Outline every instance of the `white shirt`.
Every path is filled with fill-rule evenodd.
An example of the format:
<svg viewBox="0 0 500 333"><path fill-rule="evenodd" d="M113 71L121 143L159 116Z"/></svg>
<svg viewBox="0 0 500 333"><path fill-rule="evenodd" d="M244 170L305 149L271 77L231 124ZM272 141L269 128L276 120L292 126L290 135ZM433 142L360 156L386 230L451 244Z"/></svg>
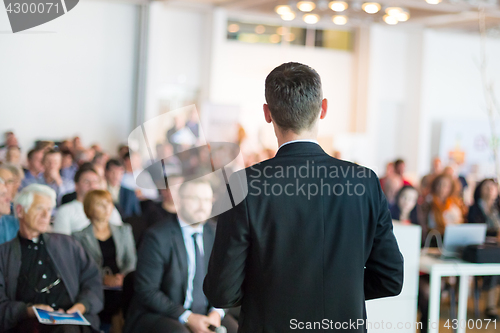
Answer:
<svg viewBox="0 0 500 333"><path fill-rule="evenodd" d="M183 306L186 309L190 308L193 300L193 283L196 271L196 256L193 237L191 236L195 233L198 233L196 241L199 250L202 255L204 255L203 230L204 225L200 223L196 227L192 227L190 224L183 222L179 217L178 219L181 229L187 254L188 264L188 284L186 292L186 297ZM192 312L187 310L178 318L181 323L186 323L187 319ZM221 319L224 318L225 310L212 308L208 312L217 311L221 317Z"/></svg>
<svg viewBox="0 0 500 333"><path fill-rule="evenodd" d="M293 140L286 142L279 146L278 150L282 147L288 144L299 142L308 142L315 143L319 145L318 141L317 140L305 139L300 139L296 140Z"/></svg>
<svg viewBox="0 0 500 333"><path fill-rule="evenodd" d="M79 231L90 225L90 221L85 214L83 206L83 203L76 199L59 207L57 211L53 225L53 228L52 232L70 235L74 232ZM115 225L123 225L121 217L115 206L114 208L109 222Z"/></svg>

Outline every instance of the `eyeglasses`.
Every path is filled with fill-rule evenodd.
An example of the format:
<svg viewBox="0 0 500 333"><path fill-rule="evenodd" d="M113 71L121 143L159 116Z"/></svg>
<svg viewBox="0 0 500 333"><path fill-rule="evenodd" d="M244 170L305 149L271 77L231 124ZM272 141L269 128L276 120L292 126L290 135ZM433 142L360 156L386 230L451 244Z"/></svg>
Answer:
<svg viewBox="0 0 500 333"><path fill-rule="evenodd" d="M40 290L34 287L34 290L38 293L45 293L49 294L51 289L58 285L61 281L59 278L58 279L46 287Z"/></svg>

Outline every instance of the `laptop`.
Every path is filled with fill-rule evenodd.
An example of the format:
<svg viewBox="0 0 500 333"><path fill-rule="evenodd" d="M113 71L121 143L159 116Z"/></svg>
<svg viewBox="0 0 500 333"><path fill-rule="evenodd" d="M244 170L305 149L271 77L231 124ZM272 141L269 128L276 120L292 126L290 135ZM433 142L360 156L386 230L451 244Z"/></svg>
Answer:
<svg viewBox="0 0 500 333"><path fill-rule="evenodd" d="M443 248L442 253L444 257L459 257L462 251L466 246L483 244L485 241L487 228L487 224L480 224L472 223L470 224L447 225L445 230L443 242Z"/></svg>

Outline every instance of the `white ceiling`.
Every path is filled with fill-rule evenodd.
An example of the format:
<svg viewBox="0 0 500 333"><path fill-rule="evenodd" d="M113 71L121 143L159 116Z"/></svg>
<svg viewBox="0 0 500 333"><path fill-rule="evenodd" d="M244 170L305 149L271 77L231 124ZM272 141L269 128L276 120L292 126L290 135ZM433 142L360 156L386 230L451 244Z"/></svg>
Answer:
<svg viewBox="0 0 500 333"><path fill-rule="evenodd" d="M500 27L500 0L444 0L440 3L436 5L432 5L425 2L425 0L376 0L384 7L395 6L409 9L411 17L408 22L398 23L401 25L412 25L416 24L434 28L456 29L474 32L479 31L479 6L483 6L485 11L486 21L486 27L491 28ZM280 0L185 0L181 1L171 0L158 0L165 2L214 6L219 6L225 8L229 11L250 13L251 14L274 15L278 16L274 11L275 6L285 4L295 3L298 1ZM359 0L343 0L349 3L349 8L345 13L350 19L350 24L355 25L361 22L379 21L382 22L383 10L376 14L372 15L366 13L361 10L361 4L365 1ZM317 8L313 11L321 15L332 15L335 13L329 9L323 10ZM295 20L300 20L299 14ZM322 0L313 0L317 2Z"/></svg>

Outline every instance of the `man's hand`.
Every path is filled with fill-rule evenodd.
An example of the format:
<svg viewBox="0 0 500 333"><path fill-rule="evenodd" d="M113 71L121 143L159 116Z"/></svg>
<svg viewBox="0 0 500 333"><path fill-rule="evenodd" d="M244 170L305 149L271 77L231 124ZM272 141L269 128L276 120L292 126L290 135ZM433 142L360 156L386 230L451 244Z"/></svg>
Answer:
<svg viewBox="0 0 500 333"><path fill-rule="evenodd" d="M209 327L211 323L209 317L203 315L192 313L188 318L186 323L189 329L194 333L213 333L207 328Z"/></svg>
<svg viewBox="0 0 500 333"><path fill-rule="evenodd" d="M53 308L47 305L43 304L35 304L35 305L27 307L27 314L29 318L33 318L36 317L33 307L34 307L47 311L53 312L54 310Z"/></svg>
<svg viewBox="0 0 500 333"><path fill-rule="evenodd" d="M216 311L211 311L208 315L209 320L210 324L216 327L220 327L221 325L221 318L220 314Z"/></svg>
<svg viewBox="0 0 500 333"><path fill-rule="evenodd" d="M124 276L123 274L118 274L114 275L110 274L106 274L103 279L103 284L110 287L119 287L123 286L123 282Z"/></svg>
<svg viewBox="0 0 500 333"><path fill-rule="evenodd" d="M78 311L80 311L81 314L84 314L86 310L85 306L81 303L76 303L69 309L65 312L69 314L74 313Z"/></svg>

